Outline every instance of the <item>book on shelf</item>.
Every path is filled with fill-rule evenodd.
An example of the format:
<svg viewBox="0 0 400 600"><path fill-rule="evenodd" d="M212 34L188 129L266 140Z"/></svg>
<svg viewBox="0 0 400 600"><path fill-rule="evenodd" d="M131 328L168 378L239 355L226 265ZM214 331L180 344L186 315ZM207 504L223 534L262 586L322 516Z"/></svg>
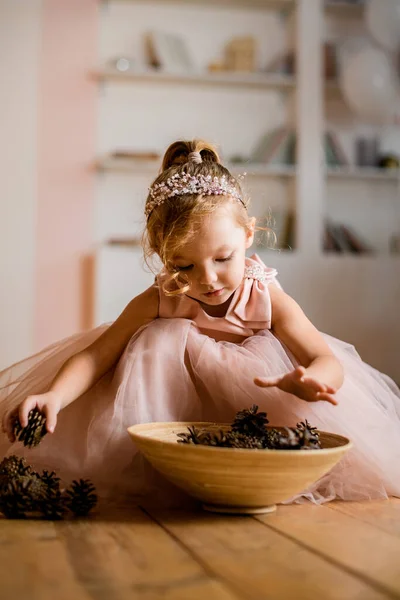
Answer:
<svg viewBox="0 0 400 600"><path fill-rule="evenodd" d="M262 163L266 164L292 166L296 164L296 156L297 138L295 130L281 126L270 131L263 135L251 154L250 161L254 163ZM326 165L330 167L349 166L349 162L339 141L336 134L330 131L325 131L323 139L323 144L325 160Z"/></svg>
<svg viewBox="0 0 400 600"><path fill-rule="evenodd" d="M332 156L333 160L333 166L349 166L350 164L348 159L339 141L336 133L332 131L327 130L324 135L325 146L329 147L329 151Z"/></svg>
<svg viewBox="0 0 400 600"><path fill-rule="evenodd" d="M152 67L171 73L182 74L195 72L196 69L184 38L177 34L159 31L153 31L148 33L145 41L148 61Z"/></svg>
<svg viewBox="0 0 400 600"><path fill-rule="evenodd" d="M264 134L252 152L250 158L250 162L257 163L263 163L289 165L295 165L295 155L296 137L295 132L284 126L280 126Z"/></svg>
<svg viewBox="0 0 400 600"><path fill-rule="evenodd" d="M269 74L296 75L296 52L292 49L290 49L273 57L267 64L264 70ZM325 41L322 46L322 54L323 72L325 80L335 80L338 75L338 70L337 49L335 44L331 41Z"/></svg>
<svg viewBox="0 0 400 600"><path fill-rule="evenodd" d="M365 0L325 0L325 5L326 7L338 5L341 6L362 6L366 4Z"/></svg>
<svg viewBox="0 0 400 600"><path fill-rule="evenodd" d="M323 247L325 251L343 253L364 254L372 252L372 248L365 242L356 233L353 228L343 224L335 224L328 221L325 226Z"/></svg>
<svg viewBox="0 0 400 600"><path fill-rule="evenodd" d="M295 54L293 50L289 50L283 54L280 54L273 58L267 65L265 69L267 73L275 74L290 75L294 75L295 71Z"/></svg>

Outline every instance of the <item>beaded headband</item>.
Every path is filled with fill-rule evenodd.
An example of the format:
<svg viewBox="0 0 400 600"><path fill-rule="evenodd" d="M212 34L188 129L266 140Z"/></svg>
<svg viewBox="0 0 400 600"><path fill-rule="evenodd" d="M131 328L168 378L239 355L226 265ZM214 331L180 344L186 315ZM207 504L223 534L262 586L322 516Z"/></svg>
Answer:
<svg viewBox="0 0 400 600"><path fill-rule="evenodd" d="M184 195L200 194L205 195L229 195L244 205L243 201L240 194L236 188L234 179L228 179L225 175L221 177L216 177L200 175L192 176L186 173L181 174L176 173L165 182L152 185L149 189L150 199L146 202L145 215L147 219L155 207L160 205L167 199L175 196Z"/></svg>

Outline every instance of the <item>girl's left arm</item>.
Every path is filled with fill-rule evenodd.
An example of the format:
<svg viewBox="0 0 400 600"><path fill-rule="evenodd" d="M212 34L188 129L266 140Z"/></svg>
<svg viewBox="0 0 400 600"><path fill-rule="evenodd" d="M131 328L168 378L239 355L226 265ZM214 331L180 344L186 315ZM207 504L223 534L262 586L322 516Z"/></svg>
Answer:
<svg viewBox="0 0 400 600"><path fill-rule="evenodd" d="M298 304L288 295L272 283L269 287L272 306L272 320L271 327L272 331L297 359L300 365L297 369L283 377L265 379L258 378L254 381L263 388L275 385L309 401L326 400L333 404L337 403L333 395L343 383L343 369L341 364L330 349L320 333L308 319Z"/></svg>

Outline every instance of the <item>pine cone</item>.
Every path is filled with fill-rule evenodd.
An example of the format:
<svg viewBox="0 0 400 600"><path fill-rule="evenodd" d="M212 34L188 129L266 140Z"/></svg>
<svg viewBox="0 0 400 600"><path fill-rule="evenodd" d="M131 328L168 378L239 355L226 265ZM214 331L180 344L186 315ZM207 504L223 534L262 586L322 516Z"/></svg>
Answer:
<svg viewBox="0 0 400 600"><path fill-rule="evenodd" d="M36 407L29 412L27 427L22 428L22 427L18 417L16 417L14 424L14 432L15 436L19 441L23 442L24 446L31 448L38 445L47 432L46 427L46 418Z"/></svg>
<svg viewBox="0 0 400 600"><path fill-rule="evenodd" d="M275 429L271 429L267 430L267 433L265 437L265 447L269 449L279 449L280 445L280 441L282 437L282 433L277 429L273 428Z"/></svg>
<svg viewBox="0 0 400 600"><path fill-rule="evenodd" d="M23 475L30 471L30 467L27 464L25 459L14 455L12 455L3 459L0 464L0 476L14 477L18 476Z"/></svg>
<svg viewBox="0 0 400 600"><path fill-rule="evenodd" d="M297 423L297 429L302 449L321 449L320 437L316 427L312 427L306 419L305 422Z"/></svg>
<svg viewBox="0 0 400 600"><path fill-rule="evenodd" d="M46 485L46 487L59 490L60 488L60 478L56 476L56 475L55 471L49 472L45 469L40 477L41 481Z"/></svg>
<svg viewBox="0 0 400 600"><path fill-rule="evenodd" d="M79 479L79 481L75 480L66 492L65 505L73 512L75 516L85 516L97 505L97 497L94 485L88 480Z"/></svg>
<svg viewBox="0 0 400 600"><path fill-rule="evenodd" d="M178 443L195 444L202 444L206 438L208 434L200 430L195 427L190 427L189 425L188 429L189 433L181 433L177 434L178 439Z"/></svg>
<svg viewBox="0 0 400 600"><path fill-rule="evenodd" d="M258 412L258 405L254 405L249 409L245 409L237 413L231 427L232 431L256 437L264 437L267 431L265 426L269 423L266 412Z"/></svg>
<svg viewBox="0 0 400 600"><path fill-rule="evenodd" d="M49 486L46 490L44 495L38 503L37 505L38 509L41 513L44 518L50 520L60 520L64 518L65 512L65 508L64 499L60 490L59 487L53 487Z"/></svg>
<svg viewBox="0 0 400 600"><path fill-rule="evenodd" d="M18 478L10 481L8 483L2 490L0 497L0 510L4 515L7 518L13 519L26 517L26 513L32 510L32 502L29 489L31 484L29 480L23 480Z"/></svg>
<svg viewBox="0 0 400 600"><path fill-rule="evenodd" d="M228 447L236 448L259 449L264 449L265 445L264 438L249 435L237 432L231 432L228 436Z"/></svg>
<svg viewBox="0 0 400 600"><path fill-rule="evenodd" d="M286 427L284 427L286 434L280 433L278 439L278 445L276 449L280 449L285 450L285 449L292 450L300 448L300 443L299 436L296 430Z"/></svg>
<svg viewBox="0 0 400 600"><path fill-rule="evenodd" d="M200 434L199 438L201 444L209 446L218 447L227 447L229 444L229 433L227 434L220 430L216 432L210 432L204 431Z"/></svg>
<svg viewBox="0 0 400 600"><path fill-rule="evenodd" d="M30 473L30 468L26 463L25 459L13 455L3 459L3 460L0 464L0 494L7 489L8 484L14 479L26 475Z"/></svg>

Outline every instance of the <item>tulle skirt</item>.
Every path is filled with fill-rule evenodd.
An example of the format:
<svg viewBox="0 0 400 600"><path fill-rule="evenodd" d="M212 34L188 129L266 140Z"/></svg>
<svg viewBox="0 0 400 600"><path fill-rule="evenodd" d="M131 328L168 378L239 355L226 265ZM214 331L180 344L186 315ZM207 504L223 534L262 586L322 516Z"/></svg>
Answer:
<svg viewBox="0 0 400 600"><path fill-rule="evenodd" d="M94 387L60 412L55 433L46 436L38 447L29 450L20 443L11 444L4 435L0 439L0 456L15 454L25 457L35 468L55 470L66 483L80 477L91 477L101 495L111 498L126 496L155 499L160 502L179 501L184 497L154 471L138 452L127 433L127 428L133 424L156 421L200 421L231 422L237 411L255 404L267 412L270 424L292 426L305 419L319 429L344 435L352 440L354 447L327 475L288 501L323 503L334 499L359 500L400 496L400 393L393 381L363 362L353 347L325 334L324 338L344 367L345 382L337 394L337 407L325 402L309 403L275 388L259 388L253 382L254 377L282 374L293 369L297 362L269 330L264 330L238 344L226 341L217 341L200 332L194 323L186 319L157 319L137 332L131 339L117 365L100 379ZM0 417L28 395L44 392L65 360L89 345L106 329L106 324L88 332L70 337L11 367L0 373Z"/></svg>

